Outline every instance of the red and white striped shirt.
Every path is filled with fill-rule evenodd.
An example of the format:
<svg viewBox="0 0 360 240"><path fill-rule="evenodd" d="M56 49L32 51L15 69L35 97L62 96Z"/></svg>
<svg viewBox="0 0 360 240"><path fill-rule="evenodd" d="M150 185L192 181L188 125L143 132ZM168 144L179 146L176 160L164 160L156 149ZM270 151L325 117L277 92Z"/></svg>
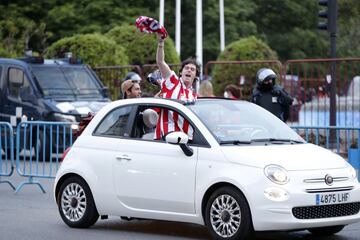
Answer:
<svg viewBox="0 0 360 240"><path fill-rule="evenodd" d="M170 132L175 131L181 131L189 135L189 139L192 139L194 131L192 127L187 120L177 113L166 109L162 109L160 114L155 132L155 139L159 139L163 136ZM197 97L196 93L193 92L192 89L187 88L181 79L172 71L171 72L170 77L162 80L161 87L161 95L163 98L176 99L186 101L195 101Z"/></svg>

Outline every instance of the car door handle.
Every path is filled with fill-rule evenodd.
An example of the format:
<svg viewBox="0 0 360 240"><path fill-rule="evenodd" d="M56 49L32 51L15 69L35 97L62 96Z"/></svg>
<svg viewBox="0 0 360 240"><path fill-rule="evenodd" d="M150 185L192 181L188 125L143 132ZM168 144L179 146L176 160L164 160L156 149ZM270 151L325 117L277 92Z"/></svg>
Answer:
<svg viewBox="0 0 360 240"><path fill-rule="evenodd" d="M122 160L130 161L132 159L130 157L126 155L121 155L123 156L117 156L116 159L121 161Z"/></svg>

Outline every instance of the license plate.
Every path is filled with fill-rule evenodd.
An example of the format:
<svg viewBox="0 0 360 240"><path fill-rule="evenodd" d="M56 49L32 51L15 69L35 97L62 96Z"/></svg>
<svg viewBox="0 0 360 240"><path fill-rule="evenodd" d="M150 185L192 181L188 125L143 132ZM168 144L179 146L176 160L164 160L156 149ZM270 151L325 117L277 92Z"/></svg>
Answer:
<svg viewBox="0 0 360 240"><path fill-rule="evenodd" d="M316 205L320 205L335 204L345 203L350 201L350 193L346 192L342 192L344 193L332 193L316 194Z"/></svg>

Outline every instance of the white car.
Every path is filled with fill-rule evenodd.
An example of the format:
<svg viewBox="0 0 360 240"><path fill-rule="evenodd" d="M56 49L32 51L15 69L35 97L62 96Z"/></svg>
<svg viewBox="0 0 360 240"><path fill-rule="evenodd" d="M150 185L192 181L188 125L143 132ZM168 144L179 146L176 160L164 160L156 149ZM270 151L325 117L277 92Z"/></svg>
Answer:
<svg viewBox="0 0 360 240"><path fill-rule="evenodd" d="M172 100L152 98L143 98L116 101L107 105L96 115L67 153L57 173L54 189L55 197L61 217L68 226L81 228L93 225L100 217L105 220L109 214L128 219L153 219L186 222L206 225L215 239L248 239L254 231L307 229L315 235L329 235L342 231L343 226L360 221L360 189L355 170L344 159L328 150L305 142L299 135L280 120L262 108L249 102L223 99L200 99L193 103L185 103ZM159 139L155 139L154 131L157 124L157 113L160 111L176 113L190 123L192 130L186 134L180 131L173 131Z"/></svg>

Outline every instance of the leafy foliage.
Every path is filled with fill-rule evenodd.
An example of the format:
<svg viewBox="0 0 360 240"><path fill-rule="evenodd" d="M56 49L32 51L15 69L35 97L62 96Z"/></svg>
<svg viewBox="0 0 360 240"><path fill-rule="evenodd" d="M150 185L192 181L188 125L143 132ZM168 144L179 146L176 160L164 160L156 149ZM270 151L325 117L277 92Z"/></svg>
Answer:
<svg viewBox="0 0 360 240"><path fill-rule="evenodd" d="M158 18L159 6L159 0L140 0L134 1L104 0L100 1L88 0L39 0L35 1L23 0L2 0L0 4L0 52L1 56L22 56L25 48L32 48L35 52L43 53L49 45L63 38L70 37L76 34L98 33L103 35L116 27L129 24L133 25L136 18L141 15ZM267 43L276 52L282 61L292 58L310 58L319 57L324 58L329 56L329 37L326 32L317 30L319 5L317 0L304 0L300 1L292 0L248 0L236 1L224 0L225 24L225 40L227 45L242 38L248 37L253 35ZM338 15L337 56L341 57L360 56L360 38L358 28L360 21L360 5L357 0L338 0L339 11ZM203 0L203 62L216 59L220 51L219 18L219 0ZM196 5L193 0L182 0L181 37L181 58L185 59L196 54ZM175 1L166 1L164 24L172 38L175 39ZM143 48L147 44L139 42L140 46L134 54L135 63L151 63L146 61L150 58L153 62L156 57L148 57L152 49ZM171 52L166 57L171 58ZM174 44L169 41L167 45ZM147 37L141 39L147 41Z"/></svg>
<svg viewBox="0 0 360 240"><path fill-rule="evenodd" d="M68 52L72 52L74 56L83 59L84 62L94 67L104 65L124 65L128 64L128 60L127 56L123 47L117 45L114 41L103 36L99 34L86 34L82 35L80 34L72 37L64 38L56 42L49 47L46 56L54 58L55 57L64 57L64 53Z"/></svg>
<svg viewBox="0 0 360 240"><path fill-rule="evenodd" d="M326 35L324 32L317 30L318 15L318 1L310 0L297 1L289 0L284 0L280 1L274 0L269 0L265 2L260 0L254 0L257 9L251 17L251 19L255 22L259 32L263 38L279 55L281 60L285 60L297 58L307 58L326 57L328 47Z"/></svg>
<svg viewBox="0 0 360 240"><path fill-rule="evenodd" d="M336 54L340 57L360 57L360 31L358 30L360 25L360 5L356 0L354 5L354 0L342 0L338 2L339 9L338 15L339 19L338 20L338 33L339 31L338 38L338 54Z"/></svg>
<svg viewBox="0 0 360 240"><path fill-rule="evenodd" d="M243 98L247 98L250 93L257 70L270 64L270 63L257 63L240 65L238 64L216 64L212 72L212 81L216 95L221 95L227 84L235 84L239 85L239 80L242 75L246 83L246 88L243 93ZM277 55L267 44L253 36L241 39L228 45L216 61L243 61L257 59L255 60L277 60ZM273 67L275 71L280 71L274 67Z"/></svg>
<svg viewBox="0 0 360 240"><path fill-rule="evenodd" d="M114 28L109 31L106 36L114 39L116 43L124 47L126 51L127 56L129 56L129 61L133 64L141 65L146 64L156 64L156 58L157 40L155 34L148 34L139 32L134 25L123 25ZM180 60L176 52L174 44L170 37L166 41L164 50L165 52L165 61L169 63L179 63Z"/></svg>

